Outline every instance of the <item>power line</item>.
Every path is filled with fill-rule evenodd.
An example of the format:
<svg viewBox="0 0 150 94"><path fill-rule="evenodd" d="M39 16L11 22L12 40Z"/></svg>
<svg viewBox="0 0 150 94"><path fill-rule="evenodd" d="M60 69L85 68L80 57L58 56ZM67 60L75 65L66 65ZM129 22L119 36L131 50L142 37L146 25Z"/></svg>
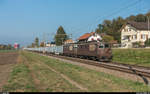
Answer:
<svg viewBox="0 0 150 94"><path fill-rule="evenodd" d="M105 16L103 16L103 17L101 16L101 18L99 20L97 16L97 19L96 19L97 21L96 22L104 18L106 18L116 14L115 15L118 14L121 11L122 12L124 10L128 8L133 6L136 5L139 1L137 1L127 5L128 5L122 8L120 8L120 9L110 14ZM80 31L82 29L83 26L81 28L79 28L76 31ZM85 26L93 25L93 24L89 24ZM98 20L97 19L98 19Z"/></svg>
<svg viewBox="0 0 150 94"><path fill-rule="evenodd" d="M112 15L115 15L119 13L124 11L124 10L134 6L139 2L137 1L135 2L134 2L126 6L121 8L118 10L114 12L109 15L103 17L103 18L96 20L98 21L103 19L104 18L112 17Z"/></svg>

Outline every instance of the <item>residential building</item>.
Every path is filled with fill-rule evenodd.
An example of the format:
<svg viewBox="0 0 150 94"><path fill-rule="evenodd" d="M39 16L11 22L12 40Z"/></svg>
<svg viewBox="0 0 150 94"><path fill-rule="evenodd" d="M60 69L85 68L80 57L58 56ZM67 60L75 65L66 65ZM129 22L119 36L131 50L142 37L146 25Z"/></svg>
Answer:
<svg viewBox="0 0 150 94"><path fill-rule="evenodd" d="M51 44L49 41L47 44L46 42L46 47L51 47L56 46L55 42L51 42Z"/></svg>
<svg viewBox="0 0 150 94"><path fill-rule="evenodd" d="M139 45L144 45L145 41L150 38L150 30L147 29L150 27L150 24L148 27L148 23L140 22L139 22L130 21L126 23L121 29L121 43L122 47L127 48L132 48L134 44L135 43L139 42L141 44Z"/></svg>
<svg viewBox="0 0 150 94"><path fill-rule="evenodd" d="M94 32L90 32L92 33L87 33L78 38L78 41L81 42L87 42L94 41L98 41L102 40L101 36L98 34Z"/></svg>

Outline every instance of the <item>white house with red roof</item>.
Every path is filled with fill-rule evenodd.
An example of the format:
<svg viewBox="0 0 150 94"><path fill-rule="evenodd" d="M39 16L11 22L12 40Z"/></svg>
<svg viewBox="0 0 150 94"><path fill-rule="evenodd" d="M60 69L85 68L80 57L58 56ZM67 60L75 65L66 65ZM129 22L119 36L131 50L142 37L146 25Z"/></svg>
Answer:
<svg viewBox="0 0 150 94"><path fill-rule="evenodd" d="M102 37L98 34L94 32L90 32L92 33L87 33L79 37L78 40L80 42L84 42L97 41L98 42L102 40Z"/></svg>

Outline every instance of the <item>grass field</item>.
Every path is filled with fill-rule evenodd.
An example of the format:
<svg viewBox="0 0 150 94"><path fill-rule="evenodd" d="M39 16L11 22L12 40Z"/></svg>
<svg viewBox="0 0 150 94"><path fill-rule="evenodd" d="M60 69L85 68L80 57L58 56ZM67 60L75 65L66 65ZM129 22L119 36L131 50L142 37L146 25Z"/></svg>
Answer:
<svg viewBox="0 0 150 94"><path fill-rule="evenodd" d="M22 91L20 92L27 91L33 91L31 92L38 91L45 91L56 92L54 91L60 92L64 91L65 92L70 91L72 92L77 91L75 92L82 91L90 91L111 92L116 92L116 91L120 92L126 91L133 92L143 92L150 91L150 87L147 86L142 83L136 82L130 81L132 80L127 80L103 73L102 73L92 70L67 63L44 56L41 56L37 54L26 52L21 52L19 57L19 61L13 69L13 71L12 71L9 79L8 82L3 88L4 91Z"/></svg>
<svg viewBox="0 0 150 94"><path fill-rule="evenodd" d="M124 63L129 64L134 64L144 66L150 67L150 49L113 49L113 61L116 62Z"/></svg>

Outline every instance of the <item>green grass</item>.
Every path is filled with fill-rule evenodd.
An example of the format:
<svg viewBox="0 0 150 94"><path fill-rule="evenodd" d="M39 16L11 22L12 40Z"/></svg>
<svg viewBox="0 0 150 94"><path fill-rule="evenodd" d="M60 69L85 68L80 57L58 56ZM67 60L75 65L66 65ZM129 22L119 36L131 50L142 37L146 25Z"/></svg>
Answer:
<svg viewBox="0 0 150 94"><path fill-rule="evenodd" d="M25 52L24 53L24 54L28 60L35 62L39 61L44 63L56 70L67 76L78 83L79 83L83 86L87 88L88 88L89 91L93 91L108 92L124 91L135 92L143 92L150 91L150 87L147 86L142 83L138 82L135 82L130 80L126 80L122 78L116 77L115 76L100 72L94 71L96 70L92 70L82 67L78 67L80 66L70 64L57 60L51 58L51 59L47 57L38 55L36 54Z"/></svg>
<svg viewBox="0 0 150 94"><path fill-rule="evenodd" d="M19 62L19 64L18 64L14 67L12 72L11 73L10 77L7 84L4 86L3 87L3 91L16 92L16 91L20 92L25 91L27 92L32 91L38 91L36 90L34 85L30 74L30 70L28 68L24 63L25 62Z"/></svg>
<svg viewBox="0 0 150 94"><path fill-rule="evenodd" d="M50 70L41 64L42 63L38 61L38 57L34 58L35 57L28 57L28 55L30 56L30 54L26 53L20 53L21 55L19 60L20 60L18 64L13 68L13 71L12 71L7 84L4 86L3 87L3 91L16 92L42 92L40 91L49 92L66 92L81 91L83 91L78 88L69 83L69 82L61 77L61 76L54 72Z"/></svg>
<svg viewBox="0 0 150 94"><path fill-rule="evenodd" d="M77 91L75 92L83 91L78 88L69 83L68 81L64 79L58 74L52 71L40 63L44 63L42 62L40 62L38 57L38 60L36 56L35 58L31 55L33 54L23 53L22 53L25 58L29 61L31 62L29 63L32 69L31 69L34 73L39 81L40 81L41 85L41 88L42 86L44 91L53 92L70 92Z"/></svg>
<svg viewBox="0 0 150 94"><path fill-rule="evenodd" d="M128 64L136 64L137 65L150 67L150 49L113 49L113 60L114 62L118 62Z"/></svg>

